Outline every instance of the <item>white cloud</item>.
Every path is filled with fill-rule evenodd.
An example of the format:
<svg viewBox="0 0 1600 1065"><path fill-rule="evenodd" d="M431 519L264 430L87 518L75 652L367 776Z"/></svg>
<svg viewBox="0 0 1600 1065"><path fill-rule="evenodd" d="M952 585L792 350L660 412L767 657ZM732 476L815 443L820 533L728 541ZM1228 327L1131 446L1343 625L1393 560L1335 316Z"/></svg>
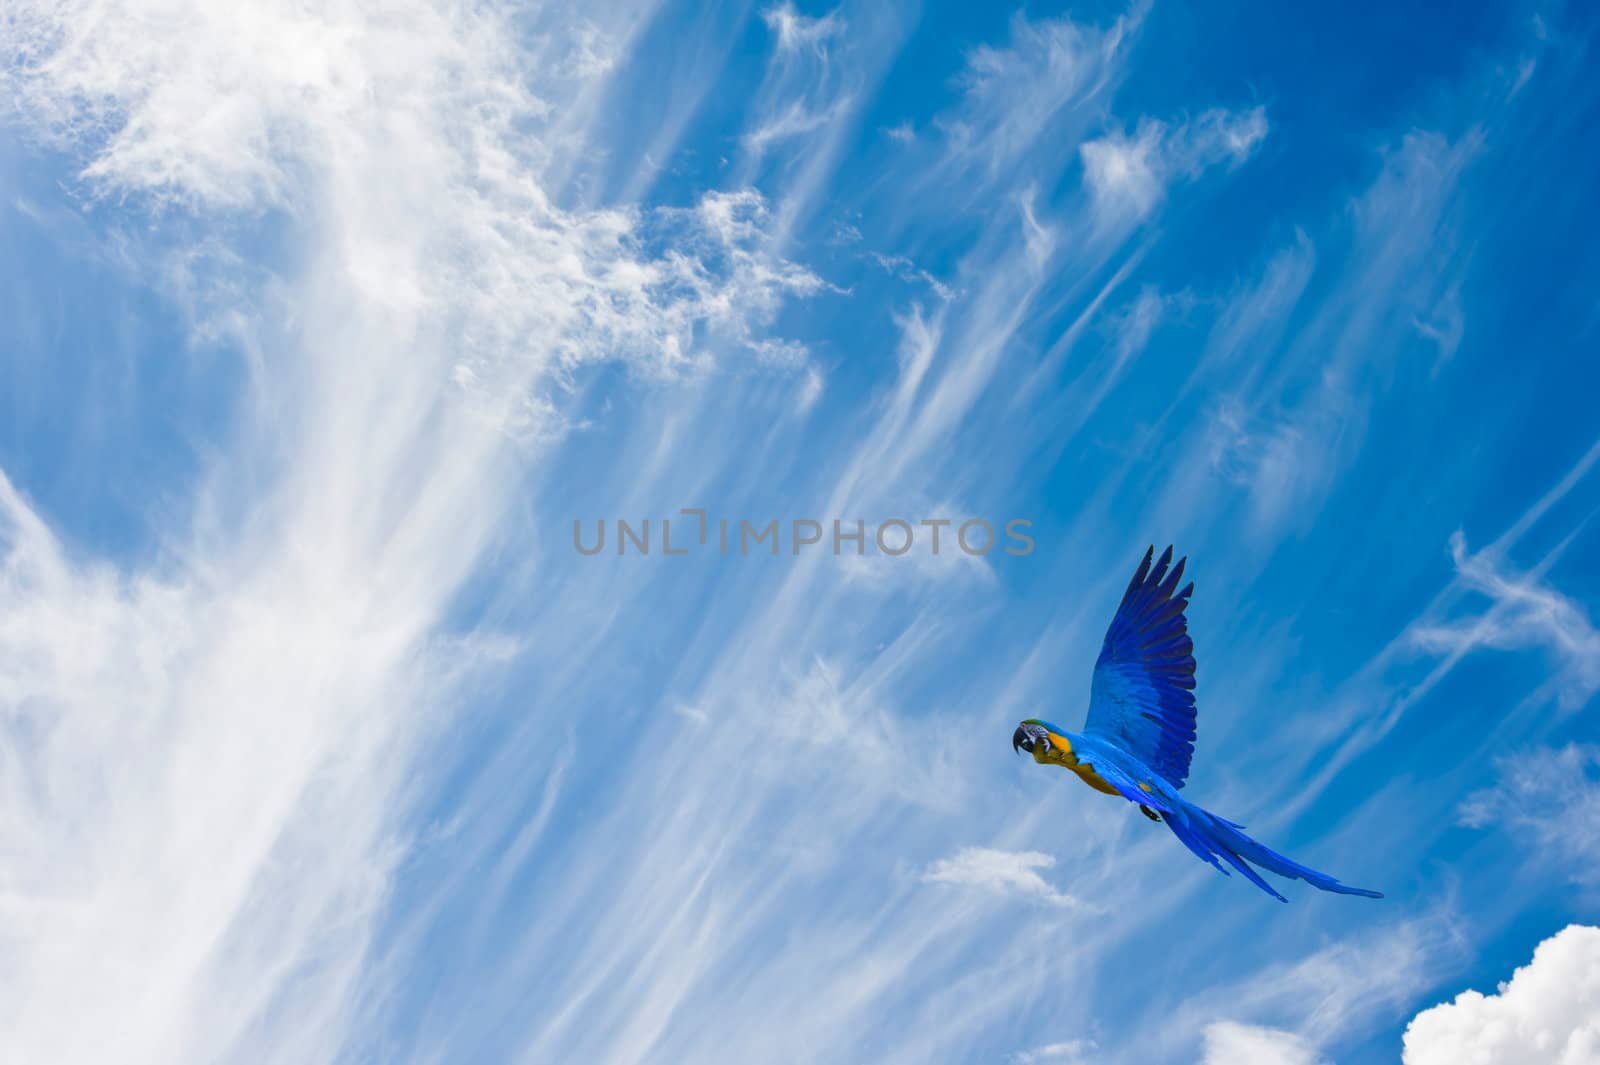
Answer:
<svg viewBox="0 0 1600 1065"><path fill-rule="evenodd" d="M810 17L800 14L791 3L787 1L763 12L762 17L772 31L777 34L779 48L786 51L808 46L817 47L824 41L845 31L845 23L836 10L821 17Z"/></svg>
<svg viewBox="0 0 1600 1065"><path fill-rule="evenodd" d="M1097 1060L1096 1048L1093 1042L1086 1040L1071 1040L1043 1045L1020 1053L1013 1060L1018 1065L1086 1065Z"/></svg>
<svg viewBox="0 0 1600 1065"><path fill-rule="evenodd" d="M1323 253L1315 257L1316 274L1329 273L1330 283L1302 322L1288 323L1283 298L1302 299L1313 273L1310 246L1303 232L1270 264L1259 290L1267 296L1274 271L1293 286L1272 295L1271 316L1250 315L1241 323L1225 323L1213 340L1236 346L1248 337L1259 347L1256 370L1222 388L1221 414L1211 429L1212 449L1198 457L1247 492L1255 534L1280 535L1287 524L1310 527L1337 478L1362 449L1373 393L1353 385L1368 368L1384 365L1417 346L1413 318L1419 307L1432 307L1455 280L1461 264L1449 253L1458 186L1482 139L1476 132L1453 143L1434 133L1413 133L1387 154L1376 180L1351 204L1356 236L1342 263ZM1266 128L1247 118L1231 136L1227 121L1201 122L1187 165L1233 159ZM1135 196L1126 209L1137 210L1143 202ZM1245 323L1256 336L1238 330Z"/></svg>
<svg viewBox="0 0 1600 1065"><path fill-rule="evenodd" d="M1600 884L1600 749L1570 744L1564 748L1535 750L1506 755L1497 760L1499 779L1495 786L1470 795L1460 809L1460 822L1471 827L1499 826L1531 844L1538 853L1576 883Z"/></svg>
<svg viewBox="0 0 1600 1065"><path fill-rule="evenodd" d="M1456 658L1481 648L1504 650L1543 648L1559 668L1549 682L1563 707L1570 709L1583 705L1600 689L1600 634L1581 605L1540 580L1538 574L1517 574L1493 548L1472 555L1460 530L1450 538L1450 551L1462 585L1492 600L1488 609L1479 615L1450 621L1419 624L1408 632L1413 645Z"/></svg>
<svg viewBox="0 0 1600 1065"><path fill-rule="evenodd" d="M826 379L822 373L813 366L806 368L802 386L796 397L796 409L798 413L805 414L811 410L824 393L826 386Z"/></svg>
<svg viewBox="0 0 1600 1065"><path fill-rule="evenodd" d="M1453 357L1465 334L1465 320L1458 287L1452 284L1430 310L1413 315L1413 324L1418 333L1436 345L1438 354L1435 366L1436 370Z"/></svg>
<svg viewBox="0 0 1600 1065"><path fill-rule="evenodd" d="M498 5L125 3L18 1L0 22L7 118L79 159L101 228L131 217L128 257L146 277L175 279L168 298L194 308L197 332L233 342L252 359L238 416L195 485L160 484L164 497L190 492L186 516L163 522L160 564L126 570L73 552L0 473L0 756L6 797L0 823L0 908L11 931L0 967L0 1042L23 1060L100 1061L111 1043L122 1062L335 1060L388 977L371 956L373 934L411 839L429 835L410 821L413 756L458 703L463 685L504 664L439 635L459 593L499 534L525 462L568 416L558 400L578 369L605 361L664 378L769 340L757 328L787 295L817 291L819 279L770 252L765 204L749 190L711 195L676 213L561 208L542 180L556 155L583 151L582 131L551 125L581 114L588 81L614 67L609 36L591 24L531 37ZM262 228L283 241L283 262L260 261L227 241ZM138 236L153 216L165 235L208 234L173 257Z"/></svg>
<svg viewBox="0 0 1600 1065"><path fill-rule="evenodd" d="M1096 200L1111 214L1131 213L1136 216L1147 214L1164 194L1164 184L1159 173L1161 143L1165 130L1159 122L1143 123L1132 139L1119 133L1083 144L1080 149L1087 183Z"/></svg>
<svg viewBox="0 0 1600 1065"><path fill-rule="evenodd" d="M1224 401L1214 413L1208 437L1210 460L1218 474L1248 492L1252 522L1259 528L1270 526L1291 510L1296 500L1311 490L1323 472L1316 454L1308 446L1307 433L1293 421L1254 417L1235 401Z"/></svg>
<svg viewBox="0 0 1600 1065"><path fill-rule="evenodd" d="M968 846L952 856L933 863L922 876L928 882L979 887L996 894L1021 896L1059 906L1079 906L1078 900L1060 892L1041 875L1040 870L1047 870L1055 866L1055 858L1043 853L1032 851L1019 852Z"/></svg>
<svg viewBox="0 0 1600 1065"><path fill-rule="evenodd" d="M732 173L740 185L767 180L777 216L772 235L773 246L783 248L800 222L822 206L825 183L835 170L864 98L864 89L892 58L900 31L894 19L863 10L864 25L846 34L846 22L836 11L816 18L800 14L787 1L764 12L763 19L777 38L777 47L769 57L759 85L749 94L738 161Z"/></svg>
<svg viewBox="0 0 1600 1065"><path fill-rule="evenodd" d="M1242 981L1209 987L1194 996L1172 1015L1173 1038L1182 1040L1204 1032L1208 1064L1228 1062L1228 1053L1257 1053L1263 1061L1320 1062L1326 1047L1354 1033L1399 1016L1421 991L1434 984L1444 966L1458 962L1463 953L1462 941L1448 912L1439 910L1333 942L1299 958L1270 965Z"/></svg>
<svg viewBox="0 0 1600 1065"><path fill-rule="evenodd" d="M887 256L880 253L870 252L868 258L886 272L904 281L925 285L939 300L948 301L955 297L955 292L909 258L904 256Z"/></svg>
<svg viewBox="0 0 1600 1065"><path fill-rule="evenodd" d="M885 135L890 139L902 144L910 144L916 140L916 133L914 128L908 120L885 130Z"/></svg>
<svg viewBox="0 0 1600 1065"><path fill-rule="evenodd" d="M1241 114L1213 108L1198 119L1172 128L1157 120L1143 119L1131 137L1119 131L1080 146L1086 183L1100 212L1108 222L1147 216L1163 198L1169 181L1179 176L1193 178L1214 164L1226 162L1236 165L1246 160L1266 134L1268 127L1264 109L1259 106Z"/></svg>
<svg viewBox="0 0 1600 1065"><path fill-rule="evenodd" d="M1093 27L1064 18L1032 21L1019 13L1013 17L1006 47L980 46L970 54L962 79L966 94L959 108L934 123L945 135L949 163L959 170L978 170L991 179L1013 180L1023 162L1038 154L1053 162L1070 153L1091 121L1099 117L1120 74L1123 63L1146 10L1141 3L1106 27Z"/></svg>
<svg viewBox="0 0 1600 1065"><path fill-rule="evenodd" d="M759 126L744 135L743 142L750 151L759 154L775 141L811 134L832 122L850 106L849 99L839 99L831 103L829 109L821 111L812 111L800 100L791 101L786 107Z"/></svg>
<svg viewBox="0 0 1600 1065"><path fill-rule="evenodd" d="M1409 1024L1404 1036L1404 1065L1574 1065L1593 1065L1600 1056L1600 928L1573 924L1537 946L1531 963L1519 969L1493 995L1467 990L1451 1001L1420 1012Z"/></svg>
<svg viewBox="0 0 1600 1065"><path fill-rule="evenodd" d="M1205 1030L1203 1065L1325 1065L1324 1061L1304 1038L1290 1032L1226 1021L1210 1024Z"/></svg>

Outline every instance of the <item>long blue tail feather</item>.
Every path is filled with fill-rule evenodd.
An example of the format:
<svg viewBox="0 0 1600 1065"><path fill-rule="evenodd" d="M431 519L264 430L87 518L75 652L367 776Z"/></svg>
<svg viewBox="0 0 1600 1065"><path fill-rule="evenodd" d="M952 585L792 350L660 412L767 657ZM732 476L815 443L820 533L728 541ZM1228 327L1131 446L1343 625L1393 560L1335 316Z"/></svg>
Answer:
<svg viewBox="0 0 1600 1065"><path fill-rule="evenodd" d="M1199 858L1216 868L1225 875L1229 875L1217 860L1216 852L1205 842L1196 836L1186 824L1187 818L1180 819L1169 812L1163 819L1175 836Z"/></svg>
<svg viewBox="0 0 1600 1065"><path fill-rule="evenodd" d="M1226 874L1226 869L1217 861L1219 857L1272 897L1285 902L1286 898L1270 886L1251 865L1286 878L1303 880L1322 891L1373 898L1383 898L1381 892L1345 885L1333 877L1295 862L1246 835L1242 826L1212 814L1197 805L1179 799L1179 808L1163 817L1175 836L1198 856Z"/></svg>

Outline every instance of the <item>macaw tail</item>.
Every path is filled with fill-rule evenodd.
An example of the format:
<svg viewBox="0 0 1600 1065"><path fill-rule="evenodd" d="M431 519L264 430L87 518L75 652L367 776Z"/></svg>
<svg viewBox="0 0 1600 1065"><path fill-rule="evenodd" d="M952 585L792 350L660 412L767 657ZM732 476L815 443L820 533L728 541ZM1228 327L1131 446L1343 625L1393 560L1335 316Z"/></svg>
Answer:
<svg viewBox="0 0 1600 1065"><path fill-rule="evenodd" d="M1282 902L1288 901L1258 874L1251 864L1283 877L1303 880L1317 888L1329 892L1375 898L1383 898L1380 892L1345 885L1328 875L1299 864L1247 836L1241 826L1211 813L1198 806L1179 799L1176 809L1164 812L1163 819L1172 831L1191 851L1226 875L1228 871L1218 859L1227 863L1268 894Z"/></svg>

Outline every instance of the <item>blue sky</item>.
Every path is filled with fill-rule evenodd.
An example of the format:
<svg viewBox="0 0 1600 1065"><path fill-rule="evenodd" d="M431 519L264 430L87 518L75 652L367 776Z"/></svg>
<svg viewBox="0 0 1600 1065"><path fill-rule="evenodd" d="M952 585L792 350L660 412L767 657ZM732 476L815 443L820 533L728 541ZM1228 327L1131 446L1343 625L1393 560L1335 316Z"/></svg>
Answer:
<svg viewBox="0 0 1600 1065"><path fill-rule="evenodd" d="M1596 25L1578 5L1490 5L1450 14L1394 5L894 5L361 3L217 5L181 0L18 0L0 27L0 604L0 1041L30 1061L652 1062L1381 1063L1586 1061L1599 1045L1600 751L1600 565L1600 359ZM1190 556L1201 734L1186 794L1299 860L1389 896L1374 903L1287 885L1288 907L1206 868L1137 812L1011 753L1018 718L1080 725L1100 636L1138 556L1171 541ZM1030 520L1031 554L790 552L790 521ZM785 523L781 554L579 555L572 523L694 519Z"/></svg>

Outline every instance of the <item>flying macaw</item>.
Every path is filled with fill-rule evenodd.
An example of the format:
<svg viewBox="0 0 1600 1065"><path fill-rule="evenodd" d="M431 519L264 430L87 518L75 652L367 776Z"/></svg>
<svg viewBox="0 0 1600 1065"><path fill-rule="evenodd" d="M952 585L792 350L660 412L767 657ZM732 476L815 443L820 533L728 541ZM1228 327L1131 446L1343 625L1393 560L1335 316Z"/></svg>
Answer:
<svg viewBox="0 0 1600 1065"><path fill-rule="evenodd" d="M1242 827L1186 801L1178 795L1188 776L1196 737L1195 660L1184 614L1194 583L1177 590L1187 559L1180 559L1168 574L1173 551L1170 545L1152 567L1153 545L1138 567L1109 626L1093 672L1088 713L1083 734L1073 734L1041 719L1021 721L1013 736L1014 751L1027 750L1038 763L1067 767L1095 790L1128 799L1153 821L1163 822L1197 856L1228 875L1219 858L1277 900L1287 902L1249 863L1289 879L1302 879L1324 891L1381 899L1379 892L1344 885L1332 877L1296 863L1243 834Z"/></svg>

